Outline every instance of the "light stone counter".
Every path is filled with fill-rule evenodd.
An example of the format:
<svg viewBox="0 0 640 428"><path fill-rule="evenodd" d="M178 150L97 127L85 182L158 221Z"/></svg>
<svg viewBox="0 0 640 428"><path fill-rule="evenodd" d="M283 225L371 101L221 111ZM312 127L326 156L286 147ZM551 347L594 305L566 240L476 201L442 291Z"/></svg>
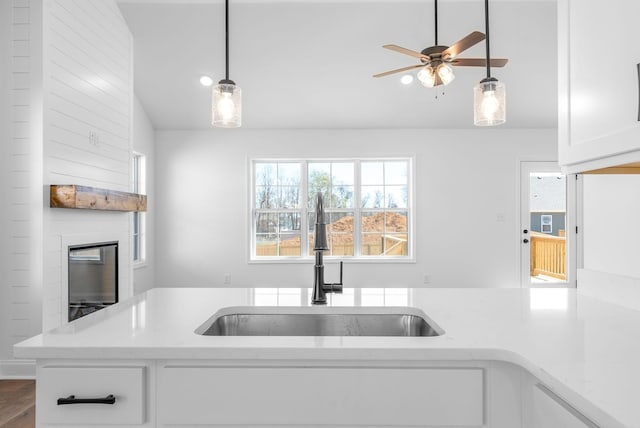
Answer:
<svg viewBox="0 0 640 428"><path fill-rule="evenodd" d="M251 289L168 289L155 289L53 331L32 338L15 345L15 357L37 359L143 359L262 360L329 359L369 361L384 360L410 361L421 360L492 360L513 363L525 369L580 409L588 409L604 426L640 428L640 313L577 294L575 290L530 289L412 289L410 295L410 305L422 310L444 330L445 335L438 337L218 337L197 335L193 331L222 307L248 305L251 301Z"/></svg>

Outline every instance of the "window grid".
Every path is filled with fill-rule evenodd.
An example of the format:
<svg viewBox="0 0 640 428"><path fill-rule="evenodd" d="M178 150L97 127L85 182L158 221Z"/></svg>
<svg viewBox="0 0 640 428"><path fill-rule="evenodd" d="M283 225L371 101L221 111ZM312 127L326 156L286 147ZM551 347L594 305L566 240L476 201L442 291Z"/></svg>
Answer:
<svg viewBox="0 0 640 428"><path fill-rule="evenodd" d="M413 209L412 205L413 179L412 162L410 158L372 158L370 159L311 159L307 160L289 159L257 159L252 161L251 176L252 219L251 250L250 258L254 260L267 261L299 259L308 259L314 256L311 249L312 243L310 237L313 233L315 205L310 199L309 178L309 164L328 163L330 167L330 182L326 191L331 196L333 188L333 165L339 163L353 163L353 191L351 207L347 208L335 208L331 202L327 208L327 201L325 197L325 212L330 218L337 213L348 213L353 215L353 255L339 255L328 254L324 257L347 257L357 259L393 260L404 259L409 259L413 256L412 251L413 229L412 223ZM272 210L256 207L256 192L257 186L255 172L256 164L262 163L300 163L300 192L299 209L284 210L280 209ZM384 202L381 207L362 207L362 188L361 165L366 162L380 162L384 164L388 162L402 162L406 164L406 180L403 184L406 188L406 207L400 208L388 208ZM280 255L279 250L276 256L260 256L256 255L257 239L256 220L260 214L271 212L295 212L300 213L300 255L292 256ZM362 218L363 212L376 212L385 213L384 229L377 233L392 239L394 234L406 235L405 245L406 253L399 256L389 256L384 254L362 255L363 236L368 233L362 231ZM406 216L406 227L403 233L393 232L387 233L386 213L398 213ZM333 247L333 230L327 230L331 249ZM383 165L383 190L385 187L385 180L386 169Z"/></svg>

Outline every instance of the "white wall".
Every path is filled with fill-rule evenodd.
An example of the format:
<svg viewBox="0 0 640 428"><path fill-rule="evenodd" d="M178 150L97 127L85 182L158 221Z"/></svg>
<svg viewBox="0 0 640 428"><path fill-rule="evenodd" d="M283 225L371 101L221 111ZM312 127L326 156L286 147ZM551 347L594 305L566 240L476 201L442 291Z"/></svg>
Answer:
<svg viewBox="0 0 640 428"><path fill-rule="evenodd" d="M583 268L578 270L578 290L582 293L624 306L640 310L640 246L638 242L640 235L640 175L584 175L583 180L583 235L584 259Z"/></svg>
<svg viewBox="0 0 640 428"><path fill-rule="evenodd" d="M43 48L44 126L44 184L76 184L121 191L131 191L131 176L130 172L133 92L132 87L132 38L115 1L93 0L80 2L69 0L44 0ZM43 327L46 331L66 321L67 283L63 275L62 263L66 263L67 251L64 243L69 241L90 243L107 239L119 241L119 282L121 299L132 295L132 273L130 259L130 213L82 210L52 209L45 202L44 219L44 260Z"/></svg>
<svg viewBox="0 0 640 428"><path fill-rule="evenodd" d="M133 150L146 156L146 190L148 207L145 215L146 246L145 263L134 266L134 273L133 282L134 294L138 294L155 286L155 272L154 268L155 254L155 208L156 204L155 189L155 131L143 107L135 96L133 115Z"/></svg>
<svg viewBox="0 0 640 428"><path fill-rule="evenodd" d="M312 281L312 263L277 265L248 263L248 158L263 156L315 157L416 155L416 263L376 264L345 264L345 285L355 287L422 286L424 273L430 275L433 287L519 287L518 167L521 160L556 160L556 130L512 130L488 129L466 130L256 130L239 129L196 132L160 131L156 132L157 156L157 206L156 277L158 286L220 286L226 273L232 274L232 286L310 286ZM331 281L336 272L334 265L327 268L327 280Z"/></svg>
<svg viewBox="0 0 640 428"><path fill-rule="evenodd" d="M640 278L640 245L638 240L640 236L640 176L634 175L584 175L584 268L597 271L632 277Z"/></svg>

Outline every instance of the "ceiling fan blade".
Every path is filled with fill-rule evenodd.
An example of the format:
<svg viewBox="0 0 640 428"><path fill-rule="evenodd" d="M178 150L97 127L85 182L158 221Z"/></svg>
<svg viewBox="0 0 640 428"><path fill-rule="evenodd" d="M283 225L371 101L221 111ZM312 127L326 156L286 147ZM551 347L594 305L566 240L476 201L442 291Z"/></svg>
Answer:
<svg viewBox="0 0 640 428"><path fill-rule="evenodd" d="M395 51L396 52L405 54L414 57L421 59L424 59L428 61L430 58L427 56L422 54L422 53L405 48L392 44L386 44L388 45L383 45L383 48Z"/></svg>
<svg viewBox="0 0 640 428"><path fill-rule="evenodd" d="M457 59L451 60L449 64L456 66L473 66L482 67L486 66L486 58L458 58ZM490 63L490 67L504 67L508 63L508 59L496 58L491 58Z"/></svg>
<svg viewBox="0 0 640 428"><path fill-rule="evenodd" d="M383 77L392 74L417 68L426 66L423 64L417 64L419 65L414 65L393 70L373 75L373 77Z"/></svg>
<svg viewBox="0 0 640 428"><path fill-rule="evenodd" d="M460 40L455 43L451 46L442 52L442 57L444 58L448 57L451 58L455 57L464 51L485 39L485 34L477 31L474 31Z"/></svg>

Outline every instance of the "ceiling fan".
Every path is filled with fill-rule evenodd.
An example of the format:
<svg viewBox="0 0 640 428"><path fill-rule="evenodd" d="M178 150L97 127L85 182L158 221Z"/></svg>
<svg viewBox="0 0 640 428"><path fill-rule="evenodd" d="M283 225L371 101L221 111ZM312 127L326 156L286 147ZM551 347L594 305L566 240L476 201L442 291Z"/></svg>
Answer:
<svg viewBox="0 0 640 428"><path fill-rule="evenodd" d="M411 56L419 59L421 63L373 75L373 77L381 77L418 68L417 78L425 87L432 87L449 84L455 77L451 66L463 66L484 67L488 64L485 58L458 58L459 54L485 39L485 33L474 31L450 46L438 45L438 0L434 0L435 12L435 45L425 48L419 52L391 44L384 45L383 48ZM499 59L491 58L490 63L491 67L504 67L509 59Z"/></svg>

